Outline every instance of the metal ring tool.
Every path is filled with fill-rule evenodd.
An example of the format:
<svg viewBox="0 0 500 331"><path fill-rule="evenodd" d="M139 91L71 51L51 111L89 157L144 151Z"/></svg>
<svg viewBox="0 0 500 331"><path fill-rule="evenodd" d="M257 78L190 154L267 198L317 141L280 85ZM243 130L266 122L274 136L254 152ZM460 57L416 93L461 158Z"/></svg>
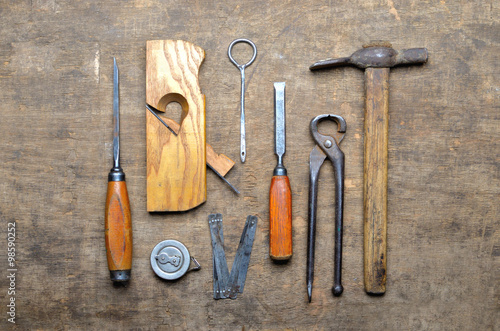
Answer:
<svg viewBox="0 0 500 331"><path fill-rule="evenodd" d="M254 61L257 55L257 49L255 45L251 40L245 39L236 39L229 44L228 51L228 56L231 62L240 70L241 76L241 107L240 130L240 154L241 162L244 163L246 158L246 141L245 118L244 100L245 92L245 68L251 65ZM232 49L234 45L242 42L249 44L253 49L253 55L251 59L245 64L241 65L232 57Z"/></svg>

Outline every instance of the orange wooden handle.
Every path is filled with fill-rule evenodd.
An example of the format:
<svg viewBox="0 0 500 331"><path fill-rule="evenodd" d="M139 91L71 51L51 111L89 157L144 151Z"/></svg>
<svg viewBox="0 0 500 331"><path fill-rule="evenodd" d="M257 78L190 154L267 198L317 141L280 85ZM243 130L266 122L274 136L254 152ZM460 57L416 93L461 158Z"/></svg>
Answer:
<svg viewBox="0 0 500 331"><path fill-rule="evenodd" d="M292 207L291 190L289 180L287 176L273 176L270 189L270 257L274 260L289 260L292 256Z"/></svg>
<svg viewBox="0 0 500 331"><path fill-rule="evenodd" d="M119 270L130 270L132 263L132 235L130 207L127 189L125 181L108 181L105 215L105 238L108 266L110 271Z"/></svg>

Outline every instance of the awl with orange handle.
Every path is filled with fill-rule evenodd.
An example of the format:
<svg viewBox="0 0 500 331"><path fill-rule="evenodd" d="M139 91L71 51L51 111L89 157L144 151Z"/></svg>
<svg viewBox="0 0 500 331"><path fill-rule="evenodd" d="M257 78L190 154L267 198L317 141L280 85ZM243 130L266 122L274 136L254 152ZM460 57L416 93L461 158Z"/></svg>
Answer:
<svg viewBox="0 0 500 331"><path fill-rule="evenodd" d="M285 153L285 82L274 82L275 96L275 152L278 157L278 163L274 170L270 188L270 197L269 201L270 211L270 257L274 260L289 260L292 256L292 201L290 183L287 175L287 171L283 164L283 157Z"/></svg>
<svg viewBox="0 0 500 331"><path fill-rule="evenodd" d="M108 184L105 211L105 239L108 265L110 272L111 281L125 283L129 281L131 276L132 252L132 238L131 215L128 194L125 179L125 174L120 166L119 116L118 68L116 62L114 58L113 121L114 126L113 147L113 166L108 176Z"/></svg>

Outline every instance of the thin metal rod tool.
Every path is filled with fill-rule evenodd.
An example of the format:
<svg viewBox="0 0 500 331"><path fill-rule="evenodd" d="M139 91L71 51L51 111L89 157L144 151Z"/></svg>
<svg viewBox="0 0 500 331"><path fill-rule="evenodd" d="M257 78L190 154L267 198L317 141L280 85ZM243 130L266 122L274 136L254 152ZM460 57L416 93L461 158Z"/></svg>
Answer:
<svg viewBox="0 0 500 331"><path fill-rule="evenodd" d="M235 187L223 176L214 168L209 164L207 162L207 166L217 175L237 194L240 194L239 190Z"/></svg>
<svg viewBox="0 0 500 331"><path fill-rule="evenodd" d="M343 291L343 287L341 283L342 257L343 214L344 176L344 153L340 150L339 145L343 138L346 130L346 125L345 121L341 116L327 114L318 116L312 120L310 125L311 133L317 145L313 149L310 155L310 177L309 200L309 216L308 243L307 266L307 288L309 301L311 303L314 273L315 238L316 226L318 183L319 170L327 157L332 163L334 168L335 178L335 244L334 267L334 284L332 291L335 296L340 296ZM337 134L333 137L320 134L317 127L318 122L329 119L336 122L338 126Z"/></svg>
<svg viewBox="0 0 500 331"><path fill-rule="evenodd" d="M257 55L257 49L254 43L247 39L236 39L229 45L228 50L228 56L231 62L240 70L241 76L241 98L240 103L241 107L240 128L240 154L241 162L244 163L246 158L246 140L245 117L245 104L244 100L245 92L245 68L251 65L254 61ZM232 49L234 45L241 42L247 43L252 46L253 50L253 55L251 59L245 64L241 65L236 62L232 55Z"/></svg>
<svg viewBox="0 0 500 331"><path fill-rule="evenodd" d="M116 62L116 58L113 58L114 69L113 72L114 73L113 80L113 123L114 127L113 144L113 148L114 168L120 168L120 138L119 131L120 127L119 114L119 78L118 67Z"/></svg>

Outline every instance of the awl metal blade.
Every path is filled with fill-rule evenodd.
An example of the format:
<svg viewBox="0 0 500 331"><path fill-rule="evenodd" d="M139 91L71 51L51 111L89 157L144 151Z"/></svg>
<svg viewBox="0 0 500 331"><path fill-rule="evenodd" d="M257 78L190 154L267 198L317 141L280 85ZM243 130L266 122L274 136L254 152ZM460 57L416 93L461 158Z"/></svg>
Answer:
<svg viewBox="0 0 500 331"><path fill-rule="evenodd" d="M120 168L119 157L120 159L120 140L119 131L120 127L119 120L119 74L117 65L116 58L113 58L114 64L113 90L113 124L114 128L113 143L113 148L114 168Z"/></svg>

